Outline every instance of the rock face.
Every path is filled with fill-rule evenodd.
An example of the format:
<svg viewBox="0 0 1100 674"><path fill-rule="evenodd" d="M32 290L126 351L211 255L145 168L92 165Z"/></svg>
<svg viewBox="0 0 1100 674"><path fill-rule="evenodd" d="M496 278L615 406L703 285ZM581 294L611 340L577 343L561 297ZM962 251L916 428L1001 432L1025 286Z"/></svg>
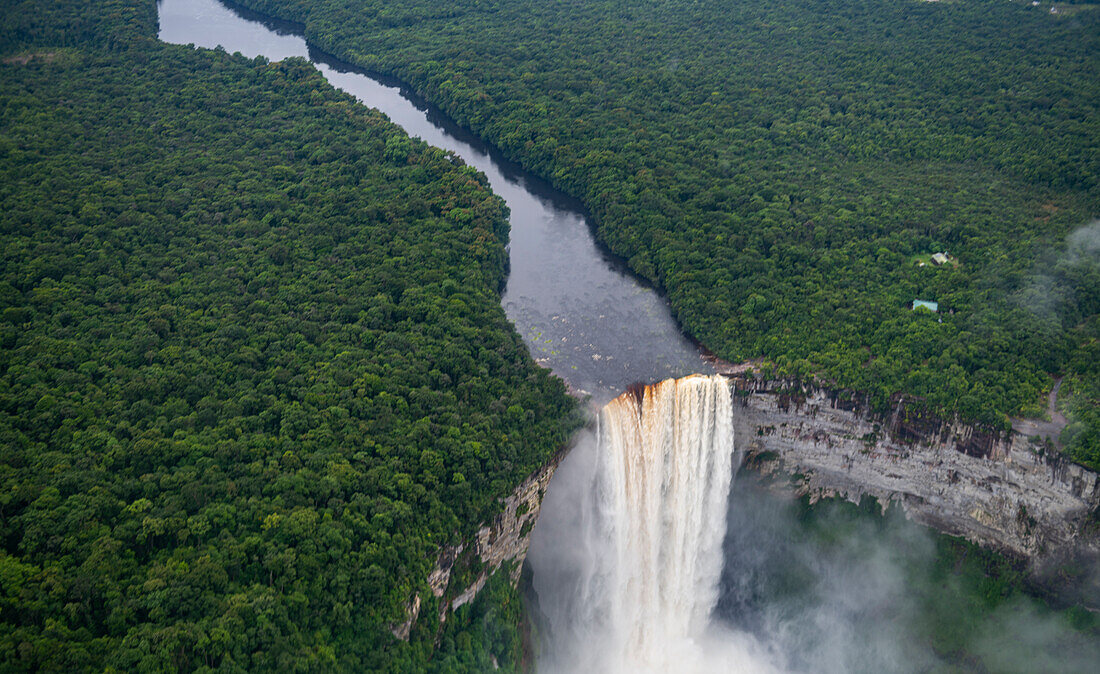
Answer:
<svg viewBox="0 0 1100 674"><path fill-rule="evenodd" d="M491 575L507 562L514 562L511 571L511 582L516 585L529 545L530 535L538 516L547 485L567 452L564 448L519 485L503 502L503 509L491 522L479 529L473 541L457 546L445 546L427 580L432 594L440 600L440 620L445 621L448 614L476 597ZM420 613L422 601L418 593L406 607L406 620L392 629L395 636L406 641ZM451 587L453 574L459 566L479 568L473 581L463 587Z"/></svg>
<svg viewBox="0 0 1100 674"><path fill-rule="evenodd" d="M1100 554L1100 537L1094 517L1100 507L1100 481L1098 475L1016 432L1001 433L923 415L899 401L889 415L872 415L860 401L837 392L786 382L766 381L744 376L732 379L736 395L734 422L737 444L750 468L791 475L790 486L813 499L838 495L857 502L863 494L899 504L911 518L933 528L1034 562L1075 553Z"/></svg>
<svg viewBox="0 0 1100 674"><path fill-rule="evenodd" d="M1003 433L924 415L900 401L888 415L873 414L859 398L840 392L787 381L762 380L740 370L729 379L734 390L733 426L736 446L748 468L776 476L790 476L775 483L815 500L836 495L857 502L865 495L900 505L911 519L936 529L1038 564L1047 560L1079 555L1100 556L1100 476L1047 449L1046 444L1014 431ZM516 583L548 483L566 453L563 449L505 498L503 510L466 545L444 547L427 582L433 595L439 599L441 621L456 608L473 600L491 575L506 562L513 562L511 580ZM406 639L421 610L422 597L416 594L406 607L407 620L392 630L396 637ZM457 568L477 568L471 579L453 588Z"/></svg>

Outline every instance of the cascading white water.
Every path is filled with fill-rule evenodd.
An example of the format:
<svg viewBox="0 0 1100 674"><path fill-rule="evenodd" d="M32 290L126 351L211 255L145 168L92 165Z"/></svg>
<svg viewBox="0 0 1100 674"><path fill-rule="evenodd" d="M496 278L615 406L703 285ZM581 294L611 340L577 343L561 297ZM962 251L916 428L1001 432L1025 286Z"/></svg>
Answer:
<svg viewBox="0 0 1100 674"><path fill-rule="evenodd" d="M763 669L741 636L724 633L716 652L706 634L722 568L728 494L735 466L731 392L723 377L692 376L636 389L612 401L599 414L594 454L580 458L572 469L592 477L576 481L575 493L556 494L563 500L545 506L567 512L573 548L557 549L553 531L533 539L532 561L545 565L535 575L547 578L548 586L577 588L566 597L539 593L554 644L542 668L561 671L664 672Z"/></svg>
<svg viewBox="0 0 1100 674"><path fill-rule="evenodd" d="M598 495L600 512L596 522L615 554L613 563L601 570L607 578L608 654L629 672L644 669L667 671L686 654L680 652L705 626L716 597L716 587L721 569L721 545L725 530L725 513L732 468L733 440L730 389L721 377L695 377L666 381L619 397L605 407L599 418Z"/></svg>

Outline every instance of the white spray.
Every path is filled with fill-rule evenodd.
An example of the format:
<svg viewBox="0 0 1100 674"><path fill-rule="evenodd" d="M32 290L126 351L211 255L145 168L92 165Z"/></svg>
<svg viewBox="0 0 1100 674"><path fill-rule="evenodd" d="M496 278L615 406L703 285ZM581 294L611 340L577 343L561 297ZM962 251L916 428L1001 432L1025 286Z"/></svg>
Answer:
<svg viewBox="0 0 1100 674"><path fill-rule="evenodd" d="M540 591L540 601L551 630L552 652L542 661L542 670L628 672L757 671L768 668L747 636L727 633L717 637L708 629L722 566L728 492L735 468L731 392L722 377L693 376L636 389L612 401L600 412L594 454L582 448L571 470L588 472L590 479L572 481L584 487L548 498L544 508L561 511L574 524L573 546L563 549L564 537L540 531L532 542L532 562L536 567L536 591L541 577L560 592L563 574L571 577L565 586L577 588L571 596L550 596Z"/></svg>

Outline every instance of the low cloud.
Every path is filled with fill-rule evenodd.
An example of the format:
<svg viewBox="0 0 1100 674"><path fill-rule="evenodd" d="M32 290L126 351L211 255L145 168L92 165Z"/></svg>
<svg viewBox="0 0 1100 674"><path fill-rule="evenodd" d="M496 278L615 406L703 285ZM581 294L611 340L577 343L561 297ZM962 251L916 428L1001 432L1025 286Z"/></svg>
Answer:
<svg viewBox="0 0 1100 674"><path fill-rule="evenodd" d="M709 626L689 638L663 643L660 662L625 669L611 654L622 652L621 644L609 643L614 617L607 613L608 566L619 553L592 523L603 517L596 444L592 433L585 433L555 475L532 539L529 559L538 606L533 615L540 638L539 672L547 673L593 671L665 672L675 662L675 672L918 672L948 670L1090 672L1100 659L1100 638L1074 629L1063 615L993 579L961 576L938 556L936 534L906 520L899 511L873 517L854 508L822 503L807 512L795 499L770 493L748 472L733 481L727 504L721 579Z"/></svg>
<svg viewBox="0 0 1100 674"><path fill-rule="evenodd" d="M1072 629L1064 617L1026 596L1019 595L990 614L963 597L960 579L948 570L938 570L934 533L907 521L897 512L885 519L856 516L849 510L819 506L809 525L794 501L768 493L746 478L731 493L722 593L715 619L753 634L791 672L844 671L918 672L953 666L994 671L1090 671L1100 659L1100 639ZM939 585L926 584L933 577Z"/></svg>
<svg viewBox="0 0 1100 674"><path fill-rule="evenodd" d="M1057 327L1070 327L1080 319L1082 310L1089 311L1087 305L1096 300L1092 297L1098 290L1091 287L1090 274L1100 267L1100 220L1096 220L1075 230L1066 237L1064 245L1060 250L1050 252L1039 261L1033 274L1013 296L1015 302L1039 318L1052 323Z"/></svg>

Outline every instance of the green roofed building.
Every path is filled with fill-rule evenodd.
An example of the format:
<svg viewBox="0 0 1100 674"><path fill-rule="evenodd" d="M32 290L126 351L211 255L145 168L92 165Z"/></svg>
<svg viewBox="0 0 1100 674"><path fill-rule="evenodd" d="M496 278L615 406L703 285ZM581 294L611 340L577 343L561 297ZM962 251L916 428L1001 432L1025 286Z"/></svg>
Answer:
<svg viewBox="0 0 1100 674"><path fill-rule="evenodd" d="M938 312L938 303L930 301L915 299L913 303L912 309L915 310L920 307L923 307L933 312Z"/></svg>

